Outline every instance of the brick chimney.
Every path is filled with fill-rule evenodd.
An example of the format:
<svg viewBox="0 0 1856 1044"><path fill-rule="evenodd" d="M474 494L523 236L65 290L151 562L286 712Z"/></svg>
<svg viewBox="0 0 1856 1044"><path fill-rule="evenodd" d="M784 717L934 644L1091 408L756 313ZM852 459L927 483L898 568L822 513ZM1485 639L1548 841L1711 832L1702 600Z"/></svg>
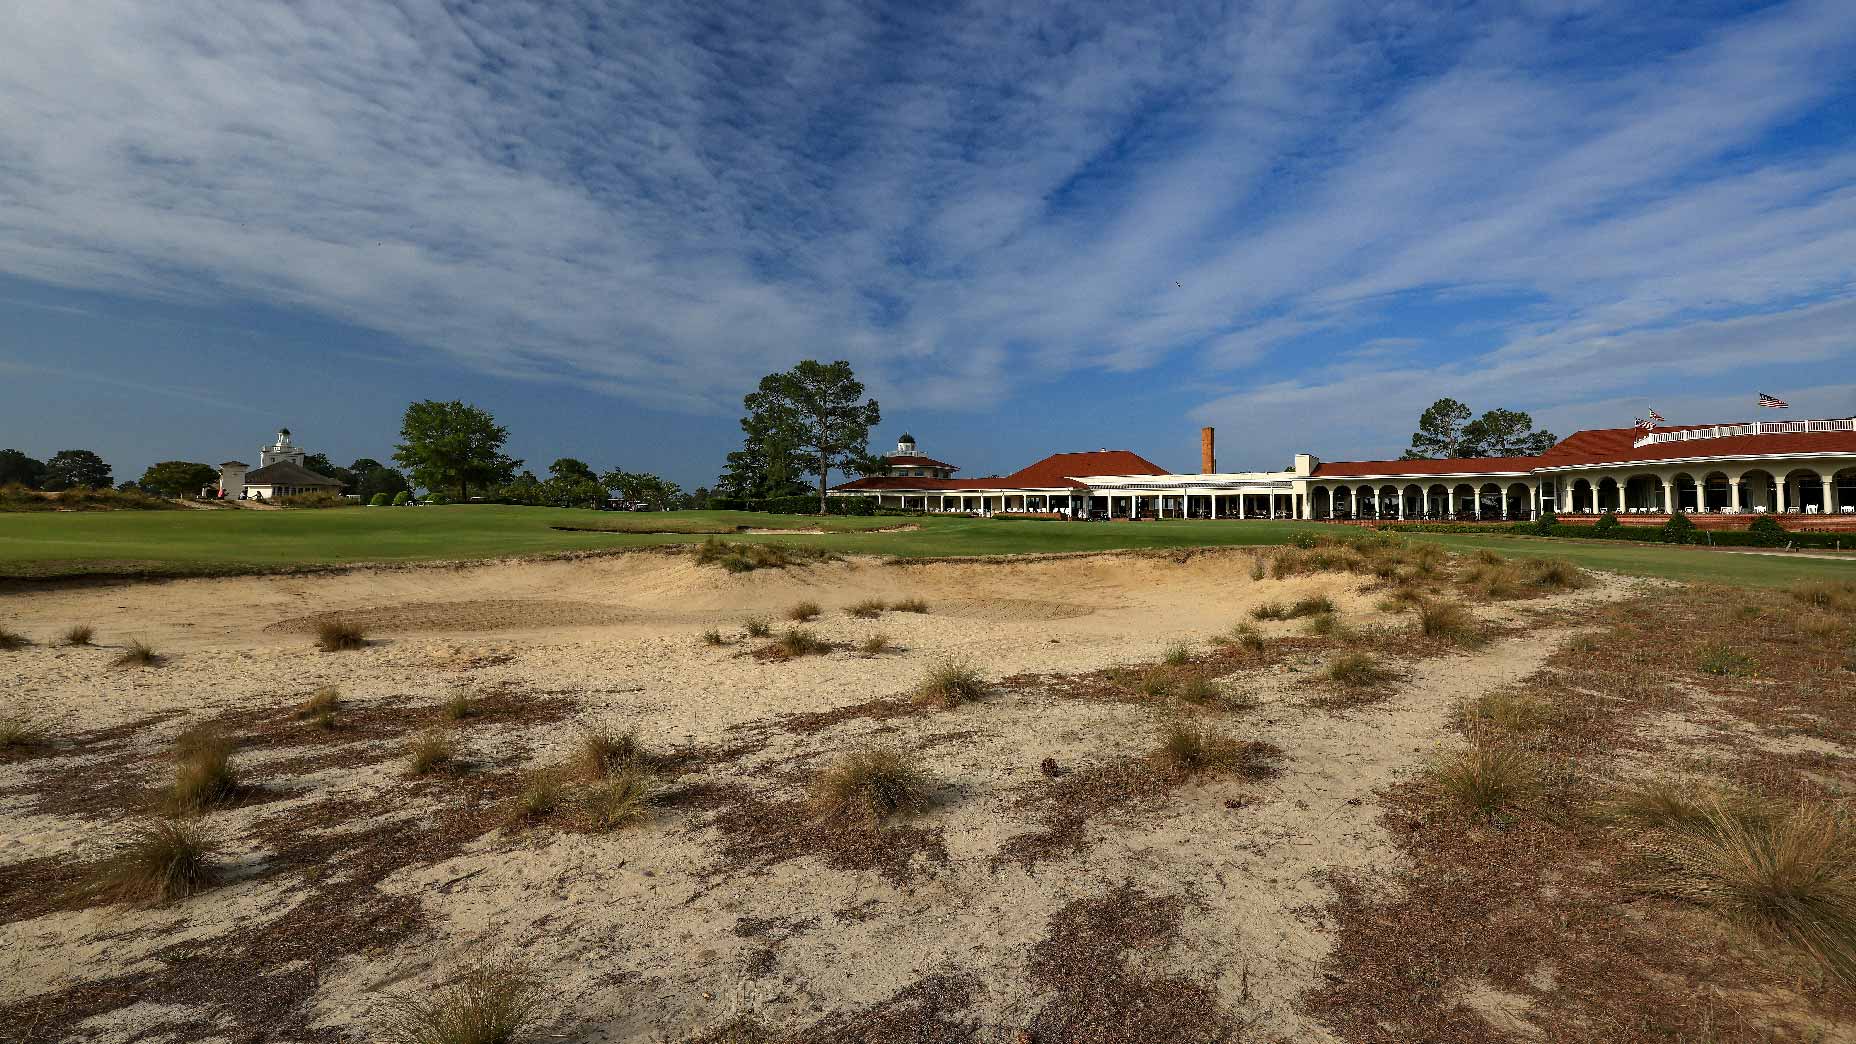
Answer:
<svg viewBox="0 0 1856 1044"><path fill-rule="evenodd" d="M1215 429L1209 426L1201 428L1201 465L1202 473L1208 474L1217 473L1215 453Z"/></svg>

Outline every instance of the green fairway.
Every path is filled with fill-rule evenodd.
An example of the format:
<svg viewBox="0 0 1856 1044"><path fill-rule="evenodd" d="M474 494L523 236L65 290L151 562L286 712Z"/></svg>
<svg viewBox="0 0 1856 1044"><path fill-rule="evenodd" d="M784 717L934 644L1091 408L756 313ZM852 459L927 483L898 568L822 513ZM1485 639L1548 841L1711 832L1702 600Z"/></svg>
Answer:
<svg viewBox="0 0 1856 1044"><path fill-rule="evenodd" d="M728 512L612 513L583 510L472 505L437 507L276 511L243 510L0 514L0 577L49 577L83 575L204 575L355 562L467 559L698 541L719 533L732 540L797 542L844 553L924 557L1278 544L1300 529L1329 533L1358 532L1314 523L1283 521L1173 521L1142 523L1076 523L948 517L821 518ZM1856 578L1856 561L1741 555L1655 545L1543 539L1494 534L1413 534L1458 550L1487 546L1507 554L1562 557L1590 567L1647 576L1764 586L1811 578ZM823 529L827 532L738 533L741 528L782 530Z"/></svg>

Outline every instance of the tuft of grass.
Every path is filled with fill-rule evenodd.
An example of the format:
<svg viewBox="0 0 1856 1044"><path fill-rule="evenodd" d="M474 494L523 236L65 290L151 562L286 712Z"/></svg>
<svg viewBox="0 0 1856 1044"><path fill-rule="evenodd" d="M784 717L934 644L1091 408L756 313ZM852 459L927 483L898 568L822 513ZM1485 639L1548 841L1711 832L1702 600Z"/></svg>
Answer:
<svg viewBox="0 0 1856 1044"><path fill-rule="evenodd" d="M1471 555L1472 560L1478 564L1489 565L1499 565L1506 564L1509 559L1490 549L1482 548L1474 551Z"/></svg>
<svg viewBox="0 0 1856 1044"><path fill-rule="evenodd" d="M457 754L457 744L454 736L445 730L430 729L416 735L408 744L409 764L409 773L416 776L429 774L450 768L456 764Z"/></svg>
<svg viewBox="0 0 1856 1044"><path fill-rule="evenodd" d="M121 668L156 666L161 662L162 658L151 646L139 639L132 639L114 661L114 665Z"/></svg>
<svg viewBox="0 0 1856 1044"><path fill-rule="evenodd" d="M1260 621L1273 621L1287 619L1289 611L1287 607L1278 602L1265 602L1252 607L1250 614L1253 619Z"/></svg>
<svg viewBox="0 0 1856 1044"><path fill-rule="evenodd" d="M1325 595L1304 596L1296 601L1288 608L1285 618L1294 619L1336 613L1336 607L1331 599Z"/></svg>
<svg viewBox="0 0 1856 1044"><path fill-rule="evenodd" d="M650 760L634 729L620 732L590 727L581 734L568 764L569 768L576 777L588 781L598 781L613 777L635 767L649 767Z"/></svg>
<svg viewBox="0 0 1856 1044"><path fill-rule="evenodd" d="M1550 590L1570 590L1588 587L1593 582L1591 576L1578 566L1561 559L1527 559L1522 568L1528 582L1533 586Z"/></svg>
<svg viewBox="0 0 1856 1044"><path fill-rule="evenodd" d="M1242 623L1236 625L1228 632L1213 639L1214 643L1224 647L1237 649L1247 654L1255 655L1263 652L1267 643L1263 636L1250 624Z"/></svg>
<svg viewBox="0 0 1856 1044"><path fill-rule="evenodd" d="M1409 583L1401 583L1391 588L1375 605L1381 612L1394 613L1409 611L1422 607L1427 600L1423 590L1419 587Z"/></svg>
<svg viewBox="0 0 1856 1044"><path fill-rule="evenodd" d="M1709 908L1798 945L1845 983L1856 982L1856 823L1848 811L1824 802L1806 802L1781 810L1760 809L1751 814L1724 801L1709 799L1680 816L1672 816L1643 843L1650 889Z"/></svg>
<svg viewBox="0 0 1856 1044"><path fill-rule="evenodd" d="M947 660L932 666L914 694L918 702L937 704L948 709L983 698L990 689L983 675L969 663L959 660Z"/></svg>
<svg viewBox="0 0 1856 1044"><path fill-rule="evenodd" d="M746 635L751 638L768 638L771 634L771 624L763 617L753 617L744 622L744 628Z"/></svg>
<svg viewBox="0 0 1856 1044"><path fill-rule="evenodd" d="M657 789L654 773L642 765L632 764L615 773L591 789L584 797L585 805L594 822L602 829L617 829L643 822L650 817L649 804Z"/></svg>
<svg viewBox="0 0 1856 1044"><path fill-rule="evenodd" d="M49 732L40 719L24 712L0 714L0 750L26 750L41 747L49 741Z"/></svg>
<svg viewBox="0 0 1856 1044"><path fill-rule="evenodd" d="M1653 830L1688 830L1703 825L1710 807L1730 809L1738 819L1769 818L1776 813L1776 806L1755 796L1689 780L1657 778L1624 787L1604 799L1597 810L1600 819L1631 828Z"/></svg>
<svg viewBox="0 0 1856 1044"><path fill-rule="evenodd" d="M540 975L524 962L478 960L461 966L438 988L420 988L388 1000L378 1019L381 1039L397 1044L510 1044L523 1039L540 1024L550 996Z"/></svg>
<svg viewBox="0 0 1856 1044"><path fill-rule="evenodd" d="M866 599L853 604L845 609L846 613L853 617L863 619L874 619L880 617L886 609L886 605L881 599Z"/></svg>
<svg viewBox="0 0 1856 1044"><path fill-rule="evenodd" d="M316 690L311 696L299 709L298 716L302 718L315 718L322 715L331 714L338 708L340 701L339 692L335 686L325 686Z"/></svg>
<svg viewBox="0 0 1856 1044"><path fill-rule="evenodd" d="M510 819L524 821L542 819L558 810L564 800L565 792L558 771L542 770L530 773L513 799Z"/></svg>
<svg viewBox="0 0 1856 1044"><path fill-rule="evenodd" d="M842 755L816 778L811 789L811 801L814 811L823 818L875 826L895 814L920 811L927 808L930 779L912 758L894 747L864 746Z"/></svg>
<svg viewBox="0 0 1856 1044"><path fill-rule="evenodd" d="M134 826L115 852L96 867L86 889L92 895L108 901L160 904L188 897L210 887L215 876L212 858L217 846L209 833L196 821L160 819Z"/></svg>
<svg viewBox="0 0 1856 1044"><path fill-rule="evenodd" d="M211 727L203 727L188 731L177 738L175 748L175 775L162 806L165 810L176 815L188 815L200 813L234 800L242 789L229 760L235 746L231 738Z"/></svg>
<svg viewBox="0 0 1856 1044"><path fill-rule="evenodd" d="M1443 794L1465 810L1486 817L1523 805L1541 790L1542 784L1541 768L1534 756L1513 747L1476 736L1468 747L1441 755L1429 767L1431 778Z"/></svg>
<svg viewBox="0 0 1856 1044"><path fill-rule="evenodd" d="M1460 710L1460 719L1469 731L1476 733L1485 728L1494 728L1510 734L1524 734L1534 732L1552 723L1558 717L1555 708L1545 700L1509 690L1496 690L1484 693L1472 701L1465 701Z"/></svg>
<svg viewBox="0 0 1856 1044"><path fill-rule="evenodd" d="M1396 677L1395 673L1369 654L1354 652L1343 654L1332 661L1324 671L1324 675L1328 680L1349 688L1365 688L1389 683Z"/></svg>
<svg viewBox="0 0 1856 1044"><path fill-rule="evenodd" d="M87 646L92 644L95 634L95 628L86 624L76 624L68 628L61 636L62 641L69 646Z"/></svg>
<svg viewBox="0 0 1856 1044"><path fill-rule="evenodd" d="M30 640L23 634L0 624L0 650L9 651L19 650L30 645Z"/></svg>
<svg viewBox="0 0 1856 1044"><path fill-rule="evenodd" d="M1156 665L1143 670L1133 677L1133 687L1143 695L1155 698L1163 698L1172 694L1176 679L1174 670L1162 665Z"/></svg>
<svg viewBox="0 0 1856 1044"><path fill-rule="evenodd" d="M808 622L817 618L822 614L822 608L814 601L801 601L786 611L786 618L795 622Z"/></svg>
<svg viewBox="0 0 1856 1044"><path fill-rule="evenodd" d="M792 627L785 630L773 644L772 649L783 657L793 658L811 655L825 655L833 649L830 643L818 637L816 633L804 628Z"/></svg>
<svg viewBox="0 0 1856 1044"><path fill-rule="evenodd" d="M723 646L727 644L727 640L719 629L715 628L711 628L704 631L702 635L702 639L705 644L711 646Z"/></svg>
<svg viewBox="0 0 1856 1044"><path fill-rule="evenodd" d="M1279 747L1264 741L1240 741L1209 724L1178 719L1167 724L1150 759L1160 768L1182 779L1201 774L1230 772L1249 778L1258 778L1273 774L1283 753Z"/></svg>
<svg viewBox="0 0 1856 1044"><path fill-rule="evenodd" d="M1712 644L1702 648L1698 665L1700 670L1706 673L1719 676L1735 676L1742 677L1751 675L1756 667L1755 661L1748 655L1724 645Z"/></svg>
<svg viewBox="0 0 1856 1044"><path fill-rule="evenodd" d="M867 657L875 657L894 648L894 644L888 636L880 632L867 637L858 647L860 653Z"/></svg>
<svg viewBox="0 0 1856 1044"><path fill-rule="evenodd" d="M1308 617L1303 625L1304 632L1313 635L1331 637L1345 635L1348 630L1341 624L1338 614L1333 612L1325 612Z"/></svg>
<svg viewBox="0 0 1856 1044"><path fill-rule="evenodd" d="M1182 667L1191 663L1194 651L1191 645L1187 643L1181 642L1168 647L1163 656L1162 661L1165 665L1172 667Z"/></svg>
<svg viewBox="0 0 1856 1044"><path fill-rule="evenodd" d="M459 689L452 692L440 707L440 714L444 719L452 721L462 721L478 716L482 710L467 690Z"/></svg>
<svg viewBox="0 0 1856 1044"><path fill-rule="evenodd" d="M924 599L917 597L906 598L890 603L890 611L920 614L925 614L929 612L929 605Z"/></svg>
<svg viewBox="0 0 1856 1044"><path fill-rule="evenodd" d="M1788 591L1792 598L1804 604L1815 608L1843 612L1856 612L1856 581L1823 581L1792 586Z"/></svg>
<svg viewBox="0 0 1856 1044"><path fill-rule="evenodd" d="M362 649L367 643L364 630L358 622L339 616L324 618L316 624L316 644L322 651L332 652Z"/></svg>
<svg viewBox="0 0 1856 1044"><path fill-rule="evenodd" d="M1250 572L1250 578L1254 581L1259 581L1264 580L1267 576L1267 565L1263 558L1259 557L1253 557L1251 561Z"/></svg>
<svg viewBox="0 0 1856 1044"><path fill-rule="evenodd" d="M1182 673L1177 679L1174 689L1175 696L1182 702L1196 706L1221 710L1233 710L1244 709L1250 705L1250 701L1230 695L1210 675L1195 671Z"/></svg>
<svg viewBox="0 0 1856 1044"><path fill-rule="evenodd" d="M1485 644L1487 639L1476 617L1459 602L1438 599L1421 601L1416 616L1416 629L1420 635L1466 648L1475 648Z"/></svg>

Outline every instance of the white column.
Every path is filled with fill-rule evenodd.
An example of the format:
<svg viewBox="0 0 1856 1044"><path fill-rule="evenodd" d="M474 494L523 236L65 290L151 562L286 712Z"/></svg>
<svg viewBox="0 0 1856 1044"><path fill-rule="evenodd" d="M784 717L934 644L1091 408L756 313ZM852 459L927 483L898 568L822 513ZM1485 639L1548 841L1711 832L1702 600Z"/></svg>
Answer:
<svg viewBox="0 0 1856 1044"><path fill-rule="evenodd" d="M1406 491L1403 487L1397 490L1397 519L1404 520L1406 516Z"/></svg>
<svg viewBox="0 0 1856 1044"><path fill-rule="evenodd" d="M1241 490L1238 495L1238 517L1241 521L1247 518L1247 514L1245 498Z"/></svg>
<svg viewBox="0 0 1856 1044"><path fill-rule="evenodd" d="M1729 474L1728 479L1729 497L1729 507L1733 512L1738 513L1742 506L1741 490L1740 485L1742 476Z"/></svg>
<svg viewBox="0 0 1856 1044"><path fill-rule="evenodd" d="M1787 485L1786 476L1776 476L1775 484L1777 492L1777 513L1785 513L1790 509L1791 499Z"/></svg>
<svg viewBox="0 0 1856 1044"><path fill-rule="evenodd" d="M1218 495L1215 490L1211 492L1210 505L1210 517L1215 520L1219 517L1217 503Z"/></svg>
<svg viewBox="0 0 1856 1044"><path fill-rule="evenodd" d="M1835 513L1836 509L1836 495L1833 477L1820 472L1819 476L1823 494L1823 511L1828 514Z"/></svg>
<svg viewBox="0 0 1856 1044"><path fill-rule="evenodd" d="M1665 476L1662 480L1663 498L1663 512L1668 513L1673 513L1676 502L1676 490L1672 479Z"/></svg>
<svg viewBox="0 0 1856 1044"><path fill-rule="evenodd" d="M1446 511L1449 519L1454 520L1455 516L1454 484L1446 487Z"/></svg>

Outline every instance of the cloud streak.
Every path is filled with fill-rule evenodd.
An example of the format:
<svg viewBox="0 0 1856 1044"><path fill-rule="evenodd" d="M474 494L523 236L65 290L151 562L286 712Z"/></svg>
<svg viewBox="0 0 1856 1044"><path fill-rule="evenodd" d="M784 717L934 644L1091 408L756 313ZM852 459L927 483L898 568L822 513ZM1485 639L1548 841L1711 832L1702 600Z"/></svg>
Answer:
<svg viewBox="0 0 1856 1044"><path fill-rule="evenodd" d="M357 323L496 377L581 383L633 400L694 412L729 408L758 374L805 356L851 357L889 404L990 408L1037 382L1084 371L1165 373L1199 417L1249 433L1261 453L1287 451L1274 422L1370 399L1401 418L1439 393L1554 411L1624 385L1745 368L1754 336L1761 364L1845 361L1856 264L1856 149L1801 124L1847 100L1856 9L1802 1L1711 24L1572 8L1517 15L1504 5L1433 17L1400 4L1281 2L1143 11L1104 6L788 4L379 3L346 5L27 2L0 55L0 271L49 284L176 300L257 300ZM1411 302L1485 313L1440 366L1405 323ZM1400 425L1359 418L1343 434L1373 445L1403 436Z"/></svg>

